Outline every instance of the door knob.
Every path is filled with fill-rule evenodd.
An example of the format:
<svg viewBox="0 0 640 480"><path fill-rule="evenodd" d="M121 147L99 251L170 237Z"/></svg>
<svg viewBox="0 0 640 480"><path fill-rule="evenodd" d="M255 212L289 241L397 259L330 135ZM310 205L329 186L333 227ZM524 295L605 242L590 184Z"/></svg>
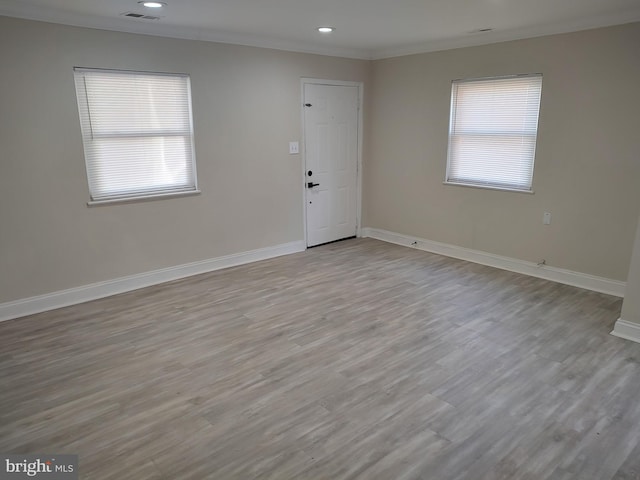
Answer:
<svg viewBox="0 0 640 480"><path fill-rule="evenodd" d="M312 188L316 186L319 186L319 183L308 182L307 185L308 188Z"/></svg>

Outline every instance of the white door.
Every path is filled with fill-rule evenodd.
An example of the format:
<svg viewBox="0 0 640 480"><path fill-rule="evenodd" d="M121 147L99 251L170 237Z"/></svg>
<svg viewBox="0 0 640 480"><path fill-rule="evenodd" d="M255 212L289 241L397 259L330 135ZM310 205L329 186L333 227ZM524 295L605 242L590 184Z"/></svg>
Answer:
<svg viewBox="0 0 640 480"><path fill-rule="evenodd" d="M306 83L304 88L305 156L306 162L305 177L307 245L312 246L355 236L357 228L357 178L358 156L358 104L359 92L357 86L325 85Z"/></svg>

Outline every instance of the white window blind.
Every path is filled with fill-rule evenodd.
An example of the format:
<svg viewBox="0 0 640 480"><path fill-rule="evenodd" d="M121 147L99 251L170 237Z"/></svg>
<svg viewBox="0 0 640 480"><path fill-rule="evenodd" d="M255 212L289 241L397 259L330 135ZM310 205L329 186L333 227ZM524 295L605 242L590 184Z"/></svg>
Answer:
<svg viewBox="0 0 640 480"><path fill-rule="evenodd" d="M530 191L532 184L538 120L542 86L542 75L535 75L454 81L452 85L452 94L447 173L446 182L475 186Z"/></svg>
<svg viewBox="0 0 640 480"><path fill-rule="evenodd" d="M184 192L196 191L196 177L189 75L167 74L75 68L74 73L91 200L96 202Z"/></svg>

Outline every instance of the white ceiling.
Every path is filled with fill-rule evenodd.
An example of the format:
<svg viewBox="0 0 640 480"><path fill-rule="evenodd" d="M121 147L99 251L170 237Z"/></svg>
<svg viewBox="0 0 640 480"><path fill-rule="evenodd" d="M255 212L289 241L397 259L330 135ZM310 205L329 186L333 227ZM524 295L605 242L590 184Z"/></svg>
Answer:
<svg viewBox="0 0 640 480"><path fill-rule="evenodd" d="M165 0L168 5L160 10L141 7L136 0L0 0L0 15L4 15L81 26L138 33L221 42L358 58L378 58L489 43L640 21L640 0ZM123 17L124 12L136 12L160 16L161 20L142 20ZM336 28L335 33L322 35L314 27L328 25ZM494 28L488 33L473 32L483 28Z"/></svg>

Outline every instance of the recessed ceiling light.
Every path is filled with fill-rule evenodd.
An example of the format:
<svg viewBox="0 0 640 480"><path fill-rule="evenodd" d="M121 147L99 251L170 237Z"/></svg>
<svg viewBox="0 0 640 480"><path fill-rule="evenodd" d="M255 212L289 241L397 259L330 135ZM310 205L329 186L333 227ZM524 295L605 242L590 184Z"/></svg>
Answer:
<svg viewBox="0 0 640 480"><path fill-rule="evenodd" d="M335 29L334 27L330 27L327 26L323 27L319 27L317 28L318 32L323 33L330 33L334 31Z"/></svg>
<svg viewBox="0 0 640 480"><path fill-rule="evenodd" d="M138 3L144 6L144 7L153 8L160 8L166 6L166 3L162 2L146 1L139 1Z"/></svg>

